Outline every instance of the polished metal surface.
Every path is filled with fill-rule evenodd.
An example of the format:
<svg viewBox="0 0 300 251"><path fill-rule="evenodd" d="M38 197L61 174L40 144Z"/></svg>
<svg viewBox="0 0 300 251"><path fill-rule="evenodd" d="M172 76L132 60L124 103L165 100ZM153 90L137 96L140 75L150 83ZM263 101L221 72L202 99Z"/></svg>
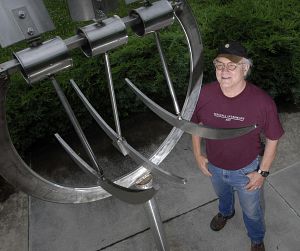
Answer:
<svg viewBox="0 0 300 251"><path fill-rule="evenodd" d="M146 202L144 206L150 226L151 231L155 241L157 250L160 251L170 251L169 246L166 237L162 222L159 211L157 203L155 198L153 197L152 199Z"/></svg>
<svg viewBox="0 0 300 251"><path fill-rule="evenodd" d="M211 139L227 139L236 137L241 136L250 132L256 128L256 125L249 125L248 127L240 128L213 128L202 125L196 124L176 116L170 113L154 102L139 90L129 79L124 79L128 85L143 102L150 109L156 114L164 120L173 126L184 131L185 132L193 135L197 135L204 138Z"/></svg>
<svg viewBox="0 0 300 251"><path fill-rule="evenodd" d="M73 36L68 38L64 40L65 43L69 50L75 49L84 46L88 42L85 37L79 35L75 35ZM0 64L0 74L3 73L11 75L20 70L20 65L18 61L14 59L11 60ZM124 23L126 27L131 27L133 24L138 23L139 18L127 16L121 18Z"/></svg>
<svg viewBox="0 0 300 251"><path fill-rule="evenodd" d="M106 14L111 11L117 10L118 6L118 0L68 0L68 4L70 13L73 20L76 21L86 21L101 18Z"/></svg>
<svg viewBox="0 0 300 251"><path fill-rule="evenodd" d="M152 199L155 194L158 190L159 186L157 185L145 188L134 187L132 188L126 188L113 183L113 182L103 176L99 176L99 174L82 159L79 155L75 153L69 145L57 134L55 136L66 151L69 155L80 168L91 175L97 178L97 184L99 185L106 191L117 198L125 202L132 204L139 204L144 203Z"/></svg>
<svg viewBox="0 0 300 251"><path fill-rule="evenodd" d="M80 140L85 151L91 162L93 167L91 167L72 150L62 138L56 135L56 137L62 145L67 152L75 162L79 166L89 172L97 178L97 184L101 186L104 190L108 192L117 198L124 201L128 203L137 204L143 203L147 201L153 197L157 190L153 188L145 189L131 189L119 186L115 184L104 176L103 170L100 166L94 153L86 137L83 132L77 119L73 112L73 111L58 82L52 76L52 81L53 85L62 104L71 122Z"/></svg>
<svg viewBox="0 0 300 251"><path fill-rule="evenodd" d="M131 26L132 30L139 36L143 36L152 32L157 31L166 27L174 23L174 15L172 5L166 0L161 0L153 3L153 4L138 8L131 11L129 15L140 18L140 22Z"/></svg>
<svg viewBox="0 0 300 251"><path fill-rule="evenodd" d="M105 67L108 83L109 92L110 96L113 113L116 130L117 133L119 138L121 138L122 137L120 124L119 117L116 100L114 89L113 81L112 76L110 65L110 63L108 53L106 53L104 54L105 62Z"/></svg>
<svg viewBox="0 0 300 251"><path fill-rule="evenodd" d="M167 64L162 47L160 41L160 37L158 32L154 32L155 39L158 50L162 64L164 72L165 77L167 82L170 93L173 103L175 111L178 116L180 116L180 110L175 92L171 78L169 72Z"/></svg>
<svg viewBox="0 0 300 251"><path fill-rule="evenodd" d="M128 4L133 3L141 0L125 0L125 3Z"/></svg>
<svg viewBox="0 0 300 251"><path fill-rule="evenodd" d="M77 187L65 187L46 180L29 168L16 151L10 139L5 116L5 101L8 84L6 73L17 69L19 66L14 61L4 66L9 67L2 71L4 77L0 79L0 143L1 147L0 156L0 171L1 175L17 188L31 195L44 200L62 203L81 203L98 200L110 196L110 193L106 192L101 186L97 186L85 188ZM182 4L175 11L176 17L186 36L189 48L190 56L190 77L186 99L181 112L183 118L189 120L192 114L198 98L202 80L202 59L203 49L200 35L195 18L193 16L190 8L185 0L181 0ZM181 137L183 131L177 128L173 128L170 133L164 141L152 155L148 160L157 165L163 161L173 148ZM135 184L136 180L145 175L148 171L143 165L137 169L118 179L113 183L126 187L130 187ZM76 41L78 37L70 38L70 43L73 48L77 46ZM134 18L124 18L128 24L135 24ZM81 38L77 40L80 44L86 42Z"/></svg>
<svg viewBox="0 0 300 251"><path fill-rule="evenodd" d="M103 170L98 163L97 159L86 137L83 132L79 123L70 105L61 88L59 84L53 76L51 80L57 94L69 118L76 132L77 136L78 136L83 147L92 164L93 168L95 169L99 176L100 177L104 176L103 175Z"/></svg>
<svg viewBox="0 0 300 251"><path fill-rule="evenodd" d="M0 44L3 48L18 42L35 36L40 34L54 29L53 23L49 15L47 10L44 5L43 1L39 0L0 0Z"/></svg>
<svg viewBox="0 0 300 251"><path fill-rule="evenodd" d="M143 166L154 174L160 176L169 181L181 184L185 184L186 180L183 178L176 175L170 173L160 168L147 159L130 145L127 142L124 138L120 137L120 135L112 129L98 113L86 98L81 91L75 82L71 79L70 83L85 106L97 123L102 129L111 139L115 144L115 145L121 152L125 151L137 164Z"/></svg>
<svg viewBox="0 0 300 251"><path fill-rule="evenodd" d="M160 215L158 206L155 197L154 197L148 201L144 204L144 208L150 225L150 228L156 244L156 248L160 251L169 251L169 247L165 233ZM136 182L135 186L141 189L148 189L152 186L153 180L151 175L146 175Z"/></svg>
<svg viewBox="0 0 300 251"><path fill-rule="evenodd" d="M120 17L116 16L103 20L101 23L94 23L79 29L78 34L83 37L88 41L81 47L85 55L89 57L105 53L111 50L127 43L128 41L128 37L125 24Z"/></svg>
<svg viewBox="0 0 300 251"><path fill-rule="evenodd" d="M72 66L72 60L69 55L69 51L65 43L59 36L55 38L47 41L37 46L28 48L18 52L14 53L14 56L21 66L21 71L26 81L31 84L49 77L51 75L68 68Z"/></svg>

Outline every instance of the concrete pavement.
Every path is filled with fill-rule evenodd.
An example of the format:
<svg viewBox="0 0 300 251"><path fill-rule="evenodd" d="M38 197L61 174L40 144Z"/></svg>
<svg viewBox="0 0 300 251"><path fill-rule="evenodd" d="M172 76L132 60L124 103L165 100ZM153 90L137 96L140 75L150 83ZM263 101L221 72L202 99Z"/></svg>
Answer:
<svg viewBox="0 0 300 251"><path fill-rule="evenodd" d="M98 250L115 251L156 250L155 244L151 234L143 206L132 206L112 198L92 203L80 205L63 205L46 202L34 199L29 200L30 210L28 211L27 196L21 193L14 195L0 206L0 251L27 251L29 246L31 251L78 251L94 251ZM166 234L171 250L179 251L198 250L208 251L249 250L250 244L244 227L240 207L236 205L236 214L220 232L212 232L208 224L217 211L217 201L209 180L198 171L192 154L190 136L184 134L180 141L160 167L187 178L189 182L184 186L175 186L169 183L162 184L156 198L164 224ZM280 116L286 132L280 143L277 158L272 168L272 173L267 179L263 190L265 206L265 215L267 231L265 240L266 250L298 251L300 246L300 204L299 200L300 186L298 181L300 177L300 113L291 114L285 113Z"/></svg>

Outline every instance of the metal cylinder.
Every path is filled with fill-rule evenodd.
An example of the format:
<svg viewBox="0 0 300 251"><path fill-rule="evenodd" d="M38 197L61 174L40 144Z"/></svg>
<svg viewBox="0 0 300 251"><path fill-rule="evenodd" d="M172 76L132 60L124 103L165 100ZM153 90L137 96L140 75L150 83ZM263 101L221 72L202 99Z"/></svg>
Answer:
<svg viewBox="0 0 300 251"><path fill-rule="evenodd" d="M116 16L104 20L100 23L94 23L79 29L78 34L85 37L87 39L87 43L86 43L81 47L85 55L89 57L104 53L110 50L120 46L128 42L128 37L125 24L120 17Z"/></svg>
<svg viewBox="0 0 300 251"><path fill-rule="evenodd" d="M173 24L174 20L174 14L172 6L167 0L163 0L152 3L151 5L138 8L131 11L130 14L132 16L137 16L140 18L140 22L136 23L137 24L132 25L132 30L139 36L143 36L152 32L156 31Z"/></svg>
<svg viewBox="0 0 300 251"><path fill-rule="evenodd" d="M144 208L147 215L148 220L153 237L156 244L156 247L158 251L169 251L169 246L166 237L158 206L156 201L154 197L153 198L149 200L144 204ZM148 173L136 181L135 186L139 189L148 189L152 187L153 185L153 179L152 174Z"/></svg>
<svg viewBox="0 0 300 251"><path fill-rule="evenodd" d="M18 60L21 66L21 71L26 81L30 84L39 81L48 77L48 76L70 67L72 66L72 59L70 58L68 49L64 41L59 37L47 41L38 46L34 47L27 48L21 51L14 53L14 57Z"/></svg>

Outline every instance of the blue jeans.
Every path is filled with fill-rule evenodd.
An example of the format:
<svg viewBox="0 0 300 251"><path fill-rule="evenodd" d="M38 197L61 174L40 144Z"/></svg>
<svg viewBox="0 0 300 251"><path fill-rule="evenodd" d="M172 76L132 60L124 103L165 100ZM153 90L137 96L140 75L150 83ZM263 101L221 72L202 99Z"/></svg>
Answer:
<svg viewBox="0 0 300 251"><path fill-rule="evenodd" d="M253 162L239 170L227 170L217 167L210 163L208 163L208 168L212 175L211 180L215 191L219 199L219 211L223 216L227 216L231 215L234 211L235 200L234 197L234 191L236 191L238 195L241 208L243 212L243 218L248 234L248 235L252 242L257 243L263 241L265 232L264 215L261 203L261 189L251 191L247 191L245 187L249 181L249 178L245 175L258 169L259 161L257 157Z"/></svg>

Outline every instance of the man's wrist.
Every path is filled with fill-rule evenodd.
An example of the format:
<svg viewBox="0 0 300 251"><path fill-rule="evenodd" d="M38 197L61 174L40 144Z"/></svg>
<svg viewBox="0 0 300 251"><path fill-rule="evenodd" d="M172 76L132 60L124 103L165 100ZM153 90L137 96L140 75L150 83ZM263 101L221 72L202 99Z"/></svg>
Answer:
<svg viewBox="0 0 300 251"><path fill-rule="evenodd" d="M260 169L259 168L257 172L262 176L266 178L269 174L269 171L264 171Z"/></svg>

